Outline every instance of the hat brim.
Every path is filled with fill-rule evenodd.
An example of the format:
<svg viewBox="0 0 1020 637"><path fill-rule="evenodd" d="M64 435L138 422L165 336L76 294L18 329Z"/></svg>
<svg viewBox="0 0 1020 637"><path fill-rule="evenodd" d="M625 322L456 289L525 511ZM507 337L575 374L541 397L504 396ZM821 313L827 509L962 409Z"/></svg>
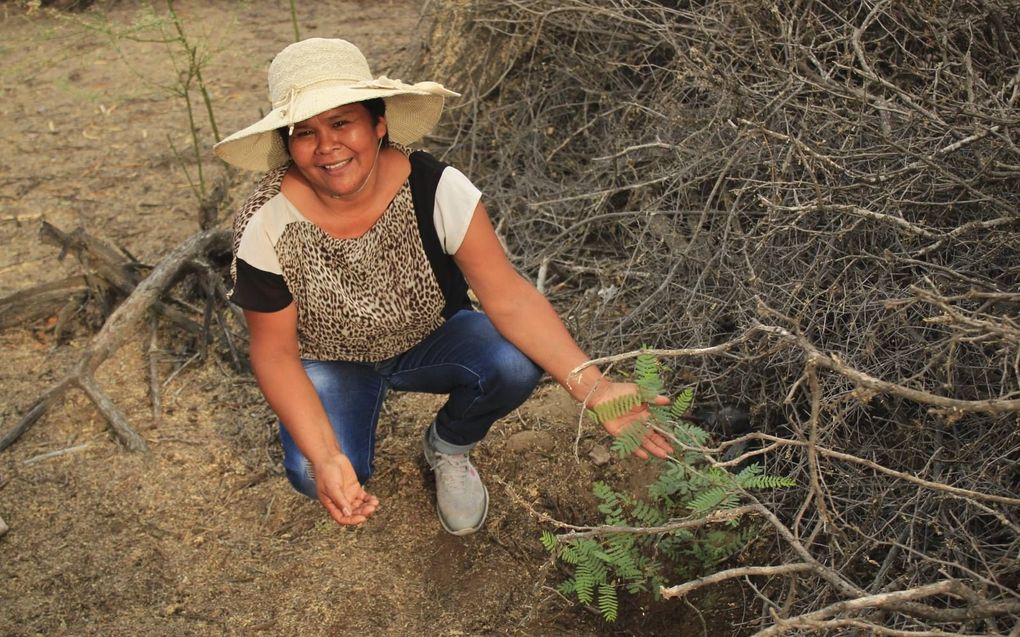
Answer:
<svg viewBox="0 0 1020 637"><path fill-rule="evenodd" d="M384 77L366 86L330 86L307 89L292 103L276 107L259 121L231 135L213 146L214 153L229 164L248 170L267 171L285 164L289 159L289 154L277 129L286 127L342 105L383 97L386 103L385 118L390 139L399 144L408 145L424 137L437 123L442 113L445 96L457 94L431 82L408 85ZM388 83L396 87L390 88L383 86Z"/></svg>

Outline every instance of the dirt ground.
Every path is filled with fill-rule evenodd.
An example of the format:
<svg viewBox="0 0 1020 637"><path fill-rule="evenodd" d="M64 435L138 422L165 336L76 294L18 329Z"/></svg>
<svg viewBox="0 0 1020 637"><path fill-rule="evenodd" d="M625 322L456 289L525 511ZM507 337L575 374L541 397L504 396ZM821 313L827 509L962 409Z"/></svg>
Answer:
<svg viewBox="0 0 1020 637"><path fill-rule="evenodd" d="M741 633L744 601L731 595L705 594L683 602L626 601L617 624L608 624L552 591L563 574L550 564L538 538L544 526L528 507L574 523L594 522L590 484L597 478L638 486L652 474L636 459L596 466L589 454L608 443L600 432L586 426L574 452L579 412L563 391L547 382L523 408L498 424L475 458L492 494L486 529L465 539L446 535L435 518L432 486L420 460L419 437L439 403L434 396L393 396L381 420L377 470L369 486L383 504L376 517L359 529L337 527L317 504L296 496L283 477L272 415L251 380L214 356L202 366L184 363L189 354L164 341L163 417L154 420L147 395L145 339L138 338L100 368L99 380L151 446L150 457L124 451L87 399L73 392L0 457L0 515L11 528L0 540L0 636L104 635L732 635ZM29 14L18 2L0 3L3 109L0 163L0 297L78 271L77 265L37 239L43 219L67 231L80 226L151 264L198 228L195 200L167 139L184 153L191 145L182 101L164 88L175 80L165 44L110 39L93 27L104 17L121 30L149 15L133 3L118 2L81 14ZM180 2L177 8L191 34L209 43L213 54L204 69L223 135L251 122L265 103L265 68L274 53L294 39L288 1L218 3ZM377 74L394 73L418 29L417 3L379 0L372 2L298 2L302 36L343 36L361 45ZM28 404L75 361L90 336L83 331L58 348L44 323L0 333L5 363L0 369L0 430L12 427Z"/></svg>

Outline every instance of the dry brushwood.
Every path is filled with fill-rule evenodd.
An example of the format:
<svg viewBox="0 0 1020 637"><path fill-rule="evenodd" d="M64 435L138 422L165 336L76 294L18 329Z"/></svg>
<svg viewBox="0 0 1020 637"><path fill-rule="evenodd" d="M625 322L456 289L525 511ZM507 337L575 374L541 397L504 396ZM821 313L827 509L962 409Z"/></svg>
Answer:
<svg viewBox="0 0 1020 637"><path fill-rule="evenodd" d="M124 446L132 451L147 452L147 444L131 425L127 418L95 380L95 370L133 336L152 310L183 326L195 323L160 298L185 274L197 271L200 276L208 277L204 259L210 254L221 254L229 249L229 233L221 230L210 230L197 233L178 245L143 278L117 260L120 256L106 244L91 237L82 231L67 235L52 227L44 227L44 233L60 241L66 249L74 250L92 275L101 277L105 285L116 287L126 298L112 312L85 349L76 365L60 380L39 395L23 414L19 422L0 439L0 451L9 446L42 417L51 406L73 387L81 389L93 402ZM223 302L221 297L210 297L210 302Z"/></svg>
<svg viewBox="0 0 1020 637"><path fill-rule="evenodd" d="M803 485L761 504L760 516L774 532L773 548L759 544L752 558L780 558L740 575L759 604L756 629L768 634L1008 634L1020 630L1020 469L1020 231L1020 61L1020 14L1005 0L820 2L815 0L670 2L647 0L473 0L432 2L432 30L416 75L440 77L461 93L433 143L487 192L487 203L518 267L542 286L593 354L609 354L648 346L672 353L676 386L696 381L701 403L741 401L750 406L758 430L743 440L719 440L720 450L752 442L739 461L758 458Z"/></svg>
<svg viewBox="0 0 1020 637"><path fill-rule="evenodd" d="M73 275L60 280L50 282L14 293L0 300L0 330L27 324L31 324L54 315L58 308L74 307L82 302L88 290L85 277L81 275ZM64 311L58 310L61 315Z"/></svg>

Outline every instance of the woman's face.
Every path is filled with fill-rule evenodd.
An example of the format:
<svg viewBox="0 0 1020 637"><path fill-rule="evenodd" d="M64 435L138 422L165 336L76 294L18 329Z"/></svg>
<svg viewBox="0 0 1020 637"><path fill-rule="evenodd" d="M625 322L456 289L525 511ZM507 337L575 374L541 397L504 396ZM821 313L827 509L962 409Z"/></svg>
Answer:
<svg viewBox="0 0 1020 637"><path fill-rule="evenodd" d="M378 123L373 123L372 116L362 103L354 103L335 108L295 124L288 143L288 148L295 166L313 188L321 194L338 198L358 193L373 174L373 167L380 149L380 142L386 131L385 119L380 117Z"/></svg>

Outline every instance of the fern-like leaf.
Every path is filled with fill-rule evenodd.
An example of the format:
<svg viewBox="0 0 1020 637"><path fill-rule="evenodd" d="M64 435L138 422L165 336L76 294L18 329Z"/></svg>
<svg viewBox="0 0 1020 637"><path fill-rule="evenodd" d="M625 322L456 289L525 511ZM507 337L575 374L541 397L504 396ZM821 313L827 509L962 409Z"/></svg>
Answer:
<svg viewBox="0 0 1020 637"><path fill-rule="evenodd" d="M577 565L583 559L580 552L575 544L569 544L564 547L559 556L560 559L564 562L571 565Z"/></svg>
<svg viewBox="0 0 1020 637"><path fill-rule="evenodd" d="M642 580L635 580L627 583L626 588L627 592L631 594L636 594L642 592L648 591L647 584Z"/></svg>
<svg viewBox="0 0 1020 637"><path fill-rule="evenodd" d="M660 509L643 501L638 500L634 502L631 511L635 519L643 526L657 526L661 524L665 521L666 517Z"/></svg>
<svg viewBox="0 0 1020 637"><path fill-rule="evenodd" d="M611 536L608 541L608 554L611 560L612 567L620 577L627 579L633 579L641 576L641 572L638 567L637 554L634 540L632 536Z"/></svg>
<svg viewBox="0 0 1020 637"><path fill-rule="evenodd" d="M642 422L633 422L615 437L610 449L617 454L620 458L626 457L634 453L641 445L647 432L647 428Z"/></svg>
<svg viewBox="0 0 1020 637"><path fill-rule="evenodd" d="M611 502L615 504L616 498L617 496L615 491L606 483L602 481L597 481L593 483L592 490L594 495L604 502Z"/></svg>
<svg viewBox="0 0 1020 637"><path fill-rule="evenodd" d="M672 420L680 420L687 414L693 404L694 396L694 389L691 387L687 387L675 398L670 407L670 416Z"/></svg>
<svg viewBox="0 0 1020 637"><path fill-rule="evenodd" d="M688 469L686 465L682 463L670 463L662 472L654 483L648 487L648 491L649 497L656 501L663 499L678 493L684 494L689 490L688 481Z"/></svg>
<svg viewBox="0 0 1020 637"><path fill-rule="evenodd" d="M626 394L603 402L596 405L587 410L588 416L597 422L601 423L618 418L628 413L641 402L639 396L634 394Z"/></svg>
<svg viewBox="0 0 1020 637"><path fill-rule="evenodd" d="M673 435L682 443L689 446L698 447L704 446L709 438L709 434L701 428L685 420L675 420L672 425ZM699 455L698 460L702 459Z"/></svg>
<svg viewBox="0 0 1020 637"><path fill-rule="evenodd" d="M715 507L719 510L734 509L739 503L739 496L734 493L730 493Z"/></svg>
<svg viewBox="0 0 1020 637"><path fill-rule="evenodd" d="M621 525L625 522L619 494L603 482L597 481L593 486L593 494L602 501L598 506L598 511L605 516L606 524L613 525Z"/></svg>
<svg viewBox="0 0 1020 637"><path fill-rule="evenodd" d="M747 485L747 481L762 474L764 470L760 464L756 463L752 463L746 467L739 473L736 476L736 480L741 486L746 487Z"/></svg>
<svg viewBox="0 0 1020 637"><path fill-rule="evenodd" d="M598 601L599 609L604 619L611 622L617 620L618 610L618 601L616 587L610 583L601 583L598 588Z"/></svg>
<svg viewBox="0 0 1020 637"><path fill-rule="evenodd" d="M720 487L713 487L702 492L686 506L696 514L704 514L716 509L729 495L725 489Z"/></svg>
<svg viewBox="0 0 1020 637"><path fill-rule="evenodd" d="M642 402L650 403L658 396L665 392L660 372L661 367L658 359L649 354L645 353L638 356L635 362L634 380L638 387Z"/></svg>
<svg viewBox="0 0 1020 637"><path fill-rule="evenodd" d="M555 555L557 546L558 543L554 534L547 530L543 530L541 536L541 543L547 551Z"/></svg>
<svg viewBox="0 0 1020 637"><path fill-rule="evenodd" d="M591 604L596 583L589 563L587 562L578 565L575 575L574 587L578 598L583 604Z"/></svg>
<svg viewBox="0 0 1020 637"><path fill-rule="evenodd" d="M741 486L748 489L766 489L787 488L797 486L796 480L785 476L763 475L750 477L741 483Z"/></svg>

